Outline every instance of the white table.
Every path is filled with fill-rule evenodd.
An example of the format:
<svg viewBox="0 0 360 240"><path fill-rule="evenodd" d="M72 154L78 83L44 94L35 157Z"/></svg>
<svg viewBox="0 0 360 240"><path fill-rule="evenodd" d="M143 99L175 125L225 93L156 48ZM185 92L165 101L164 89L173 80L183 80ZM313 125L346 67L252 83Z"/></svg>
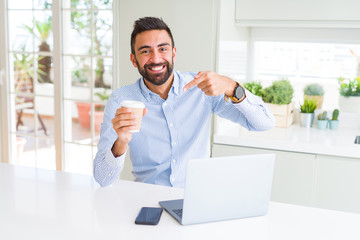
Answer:
<svg viewBox="0 0 360 240"><path fill-rule="evenodd" d="M183 198L183 190L179 189L120 180L111 186L104 188L99 187L90 176L81 175L9 165L0 163L0 239L133 239L260 239L286 240L303 239L329 240L333 239L360 240L360 215L349 213L271 202L268 216L188 226L182 226L164 211L158 226L143 226L134 224L135 217L142 206L158 206L158 200Z"/></svg>

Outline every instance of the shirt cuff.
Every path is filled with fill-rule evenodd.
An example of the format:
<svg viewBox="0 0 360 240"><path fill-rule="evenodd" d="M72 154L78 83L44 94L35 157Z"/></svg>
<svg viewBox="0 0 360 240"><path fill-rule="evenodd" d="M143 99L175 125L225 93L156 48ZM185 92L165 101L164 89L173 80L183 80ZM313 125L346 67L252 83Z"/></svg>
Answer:
<svg viewBox="0 0 360 240"><path fill-rule="evenodd" d="M261 98L253 94L247 90L245 88L245 96L247 96L243 99L244 100L238 103L234 102L231 103L239 109L244 109L248 110L248 109L253 107L255 105L259 105L264 106L264 103Z"/></svg>
<svg viewBox="0 0 360 240"><path fill-rule="evenodd" d="M124 165L125 157L127 152L118 157L114 157L113 153L112 152L110 148L106 153L105 156L105 160L108 165L112 168L122 168Z"/></svg>

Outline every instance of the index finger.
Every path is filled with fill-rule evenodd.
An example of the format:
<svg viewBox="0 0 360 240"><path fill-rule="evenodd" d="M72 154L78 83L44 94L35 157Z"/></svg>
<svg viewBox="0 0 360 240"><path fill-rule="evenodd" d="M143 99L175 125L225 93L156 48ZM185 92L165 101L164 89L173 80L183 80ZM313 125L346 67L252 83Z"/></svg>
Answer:
<svg viewBox="0 0 360 240"><path fill-rule="evenodd" d="M183 90L184 92L193 87L197 85L203 81L204 79L200 76L202 75L196 74L198 75L194 76L194 80L190 81L189 83L184 86Z"/></svg>
<svg viewBox="0 0 360 240"><path fill-rule="evenodd" d="M131 109L129 108L121 107L117 109L115 113L115 116L120 114L127 113L131 112Z"/></svg>

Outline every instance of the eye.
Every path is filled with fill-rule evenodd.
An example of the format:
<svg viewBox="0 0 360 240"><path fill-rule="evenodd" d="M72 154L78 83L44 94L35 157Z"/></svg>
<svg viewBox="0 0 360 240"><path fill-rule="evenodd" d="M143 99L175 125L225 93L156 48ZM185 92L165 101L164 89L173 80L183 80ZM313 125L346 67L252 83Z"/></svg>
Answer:
<svg viewBox="0 0 360 240"><path fill-rule="evenodd" d="M147 50L143 50L139 53L143 54L147 54L151 51Z"/></svg>
<svg viewBox="0 0 360 240"><path fill-rule="evenodd" d="M159 51L164 52L168 50L168 48L164 47L163 47L159 49L161 50Z"/></svg>

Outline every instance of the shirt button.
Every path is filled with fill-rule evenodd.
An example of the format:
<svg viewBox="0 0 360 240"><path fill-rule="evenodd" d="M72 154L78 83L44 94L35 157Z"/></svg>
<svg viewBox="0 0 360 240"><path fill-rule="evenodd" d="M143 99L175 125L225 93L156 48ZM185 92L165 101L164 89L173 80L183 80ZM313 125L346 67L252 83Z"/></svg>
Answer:
<svg viewBox="0 0 360 240"><path fill-rule="evenodd" d="M167 103L163 103L164 108L166 105L167 107Z"/></svg>
<svg viewBox="0 0 360 240"><path fill-rule="evenodd" d="M172 162L175 163L176 163L176 159L173 159Z"/></svg>
<svg viewBox="0 0 360 240"><path fill-rule="evenodd" d="M175 146L176 144L175 140L174 142L171 143Z"/></svg>
<svg viewBox="0 0 360 240"><path fill-rule="evenodd" d="M173 183L175 180L175 178L174 178L171 179Z"/></svg>
<svg viewBox="0 0 360 240"><path fill-rule="evenodd" d="M174 124L172 123L170 123L170 127L173 127Z"/></svg>
<svg viewBox="0 0 360 240"><path fill-rule="evenodd" d="M150 97L147 97L148 102L150 99Z"/></svg>

